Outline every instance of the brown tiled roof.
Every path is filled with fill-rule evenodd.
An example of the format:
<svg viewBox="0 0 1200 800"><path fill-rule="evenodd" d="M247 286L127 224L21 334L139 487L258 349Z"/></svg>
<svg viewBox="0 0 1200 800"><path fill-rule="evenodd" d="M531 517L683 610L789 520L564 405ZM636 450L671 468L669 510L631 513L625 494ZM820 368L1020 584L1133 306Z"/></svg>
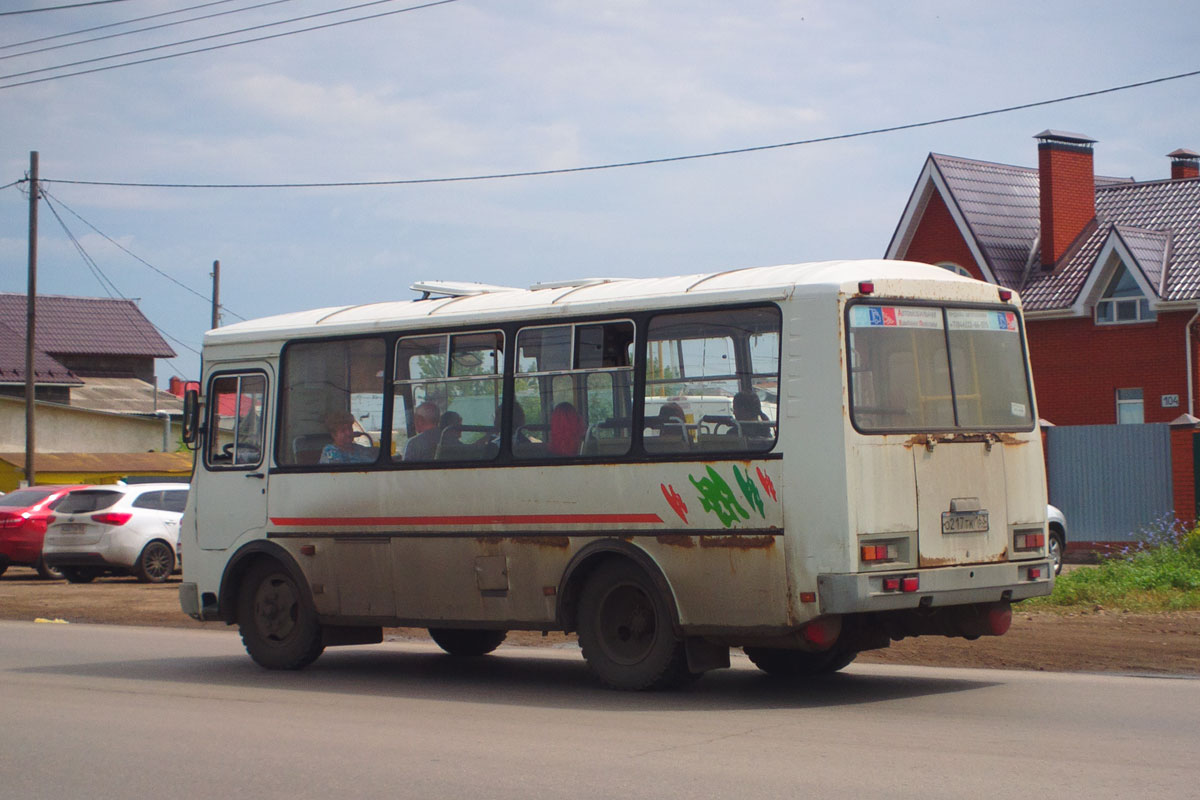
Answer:
<svg viewBox="0 0 1200 800"><path fill-rule="evenodd" d="M1096 223L1086 231L1067 260L1050 273L1040 268L1040 251L1034 246L1040 228L1038 172L1034 169L934 154L930 158L950 191L949 202L957 206L998 282L1021 292L1024 304L1029 310L1049 310L1070 307L1076 300L1105 244L1114 236L1118 236L1162 300L1200 300L1200 179L1136 182L1131 179L1096 176Z"/></svg>
<svg viewBox="0 0 1200 800"><path fill-rule="evenodd" d="M51 355L104 355L172 357L176 354L132 301L120 299L75 297L39 294L37 298L35 336L37 348ZM26 315L26 295L22 293L0 293L0 322L16 330L24 330Z"/></svg>
<svg viewBox="0 0 1200 800"><path fill-rule="evenodd" d="M26 378L25 365L25 345L24 326L17 330L0 322L0 384L24 384ZM39 384L70 385L78 385L82 383L71 371L40 349L35 349L34 358L34 371L35 381Z"/></svg>

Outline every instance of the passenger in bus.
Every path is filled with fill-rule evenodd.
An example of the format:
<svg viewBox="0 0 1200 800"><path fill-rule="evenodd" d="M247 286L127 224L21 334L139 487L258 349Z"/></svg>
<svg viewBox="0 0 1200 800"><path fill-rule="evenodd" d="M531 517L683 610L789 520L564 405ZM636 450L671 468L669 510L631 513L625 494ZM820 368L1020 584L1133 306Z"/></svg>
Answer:
<svg viewBox="0 0 1200 800"><path fill-rule="evenodd" d="M733 397L732 404L735 419L742 421L764 421L768 418L762 413L760 399L754 391L740 391Z"/></svg>
<svg viewBox="0 0 1200 800"><path fill-rule="evenodd" d="M353 426L356 418L348 411L341 410L329 412L323 419L333 441L322 449L318 463L327 464L363 463L375 461L377 452L374 448L354 443L355 433Z"/></svg>
<svg viewBox="0 0 1200 800"><path fill-rule="evenodd" d="M572 404L568 402L563 402L554 407L550 421L550 431L548 449L549 455L560 456L574 456L579 454L581 445L585 432L584 422Z"/></svg>
<svg viewBox="0 0 1200 800"><path fill-rule="evenodd" d="M688 442L688 438L685 413L680 405L672 402L667 403L660 407L656 422L659 438L666 437L662 445L677 445Z"/></svg>
<svg viewBox="0 0 1200 800"><path fill-rule="evenodd" d="M439 424L440 413L436 404L430 400L417 405L413 413L413 425L417 433L406 445L403 456L405 461L431 461L435 458L440 432Z"/></svg>
<svg viewBox="0 0 1200 800"><path fill-rule="evenodd" d="M448 411L441 415L439 422L439 446L444 445L456 445L461 443L463 419L459 413L452 411Z"/></svg>
<svg viewBox="0 0 1200 800"><path fill-rule="evenodd" d="M761 409L761 402L757 394L752 391L742 391L735 394L732 403L735 418L738 424L730 433L737 435L759 439L765 439L774 438L768 418Z"/></svg>

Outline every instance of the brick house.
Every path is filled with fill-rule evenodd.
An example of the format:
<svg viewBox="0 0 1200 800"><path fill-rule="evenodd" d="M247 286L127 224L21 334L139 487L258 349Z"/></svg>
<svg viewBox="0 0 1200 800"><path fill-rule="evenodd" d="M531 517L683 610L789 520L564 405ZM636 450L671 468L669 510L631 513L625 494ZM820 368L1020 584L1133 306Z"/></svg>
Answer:
<svg viewBox="0 0 1200 800"><path fill-rule="evenodd" d="M886 252L886 257L927 262L1019 291L1024 304L1032 368L1041 419L1057 426L1108 425L1123 423L1177 423L1172 439L1175 514L1183 521L1197 518L1191 444L1197 397L1197 319L1200 315L1200 154L1182 148L1170 153L1170 179L1145 181L1094 175L1093 139L1079 134L1047 130L1037 134L1038 167L1030 168L930 153Z"/></svg>

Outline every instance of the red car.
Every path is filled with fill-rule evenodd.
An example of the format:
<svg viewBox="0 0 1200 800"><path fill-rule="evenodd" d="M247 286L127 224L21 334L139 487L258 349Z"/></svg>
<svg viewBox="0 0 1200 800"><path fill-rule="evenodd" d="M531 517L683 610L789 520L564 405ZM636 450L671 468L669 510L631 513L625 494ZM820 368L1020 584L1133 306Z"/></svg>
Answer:
<svg viewBox="0 0 1200 800"><path fill-rule="evenodd" d="M82 485L64 486L37 486L16 490L0 497L0 575L11 565L34 567L41 578L62 578L61 573L46 566L42 558L43 541L47 526L47 519L56 505L72 490L86 487Z"/></svg>

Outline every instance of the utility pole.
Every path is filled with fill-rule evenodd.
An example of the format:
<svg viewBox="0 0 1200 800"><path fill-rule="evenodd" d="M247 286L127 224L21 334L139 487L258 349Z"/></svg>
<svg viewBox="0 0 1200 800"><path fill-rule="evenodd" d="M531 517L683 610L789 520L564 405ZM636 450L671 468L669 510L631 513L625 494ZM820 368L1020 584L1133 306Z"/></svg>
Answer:
<svg viewBox="0 0 1200 800"><path fill-rule="evenodd" d="M35 328L36 312L37 220L39 193L39 155L37 151L30 151L30 172L28 262L28 272L25 368L26 431L25 448L25 481L28 486L34 485L36 476L34 466L35 438Z"/></svg>
<svg viewBox="0 0 1200 800"><path fill-rule="evenodd" d="M213 280L212 297L211 328L214 329L218 328L220 324L219 313L220 303L219 299L220 279L220 263L218 259L213 262L213 269L212 276Z"/></svg>

